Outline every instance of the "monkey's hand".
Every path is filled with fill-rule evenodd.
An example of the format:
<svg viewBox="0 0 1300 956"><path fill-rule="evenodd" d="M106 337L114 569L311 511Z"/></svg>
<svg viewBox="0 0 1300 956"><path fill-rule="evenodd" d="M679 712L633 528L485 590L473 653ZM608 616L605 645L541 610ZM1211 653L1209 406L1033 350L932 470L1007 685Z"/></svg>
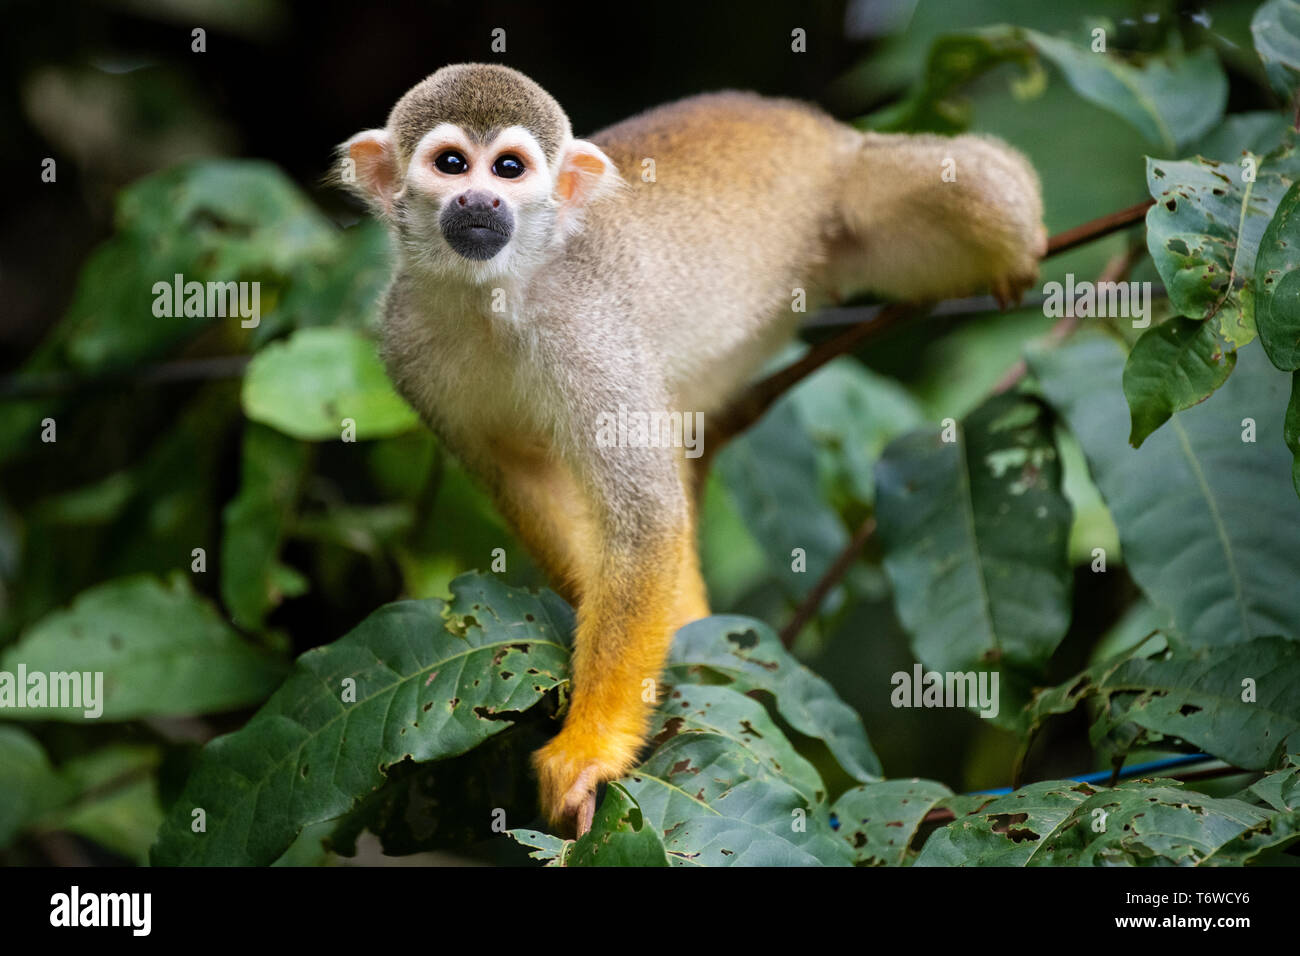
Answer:
<svg viewBox="0 0 1300 956"><path fill-rule="evenodd" d="M1018 304L1026 290L1036 284L1039 273L1039 262L1047 251L1047 230L1039 223L1036 228L1023 248L1014 252L1011 260L1013 264L1005 271L993 276L990 282L990 291L1001 308L1005 309Z"/></svg>
<svg viewBox="0 0 1300 956"><path fill-rule="evenodd" d="M1038 262L1047 249L1038 174L1023 156L995 138L969 135L948 138L925 134L914 135L862 133L850 160L840 209L852 241L838 248L829 265L833 286L859 287L902 301L931 301L969 295L988 289L1002 306L1013 304L1037 280Z"/></svg>
<svg viewBox="0 0 1300 956"><path fill-rule="evenodd" d="M639 734L607 734L584 722L575 722L571 716L560 733L532 756L538 774L542 808L552 826L563 833L581 836L590 829L595 809L596 789L598 785L623 775L634 766L641 739Z"/></svg>

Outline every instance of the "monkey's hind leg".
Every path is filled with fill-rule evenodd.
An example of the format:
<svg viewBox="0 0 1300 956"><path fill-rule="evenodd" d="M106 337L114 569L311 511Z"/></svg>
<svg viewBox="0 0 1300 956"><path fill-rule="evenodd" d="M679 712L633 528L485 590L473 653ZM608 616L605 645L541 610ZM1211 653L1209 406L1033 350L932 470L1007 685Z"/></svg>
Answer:
<svg viewBox="0 0 1300 956"><path fill-rule="evenodd" d="M597 785L626 774L635 766L658 695L659 678L674 633L685 621L708 611L694 558L695 542L687 508L682 507L677 520L649 530L642 527L630 532L625 524L621 535L605 528L578 545L597 560L585 570L590 579L581 582L569 709L561 732L534 755L542 806L553 826L583 833L590 828Z"/></svg>

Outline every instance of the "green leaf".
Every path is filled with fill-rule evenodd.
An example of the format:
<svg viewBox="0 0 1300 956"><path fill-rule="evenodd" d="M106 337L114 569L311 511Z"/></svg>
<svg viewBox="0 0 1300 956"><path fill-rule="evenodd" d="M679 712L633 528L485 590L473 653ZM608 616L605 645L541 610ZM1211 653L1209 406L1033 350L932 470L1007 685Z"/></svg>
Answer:
<svg viewBox="0 0 1300 956"><path fill-rule="evenodd" d="M1236 363L1236 351L1226 352L1216 339L1212 325L1207 322L1175 317L1144 332L1132 349L1124 369L1123 386L1133 421L1128 442L1136 448L1175 412L1183 410L1203 401L1226 381Z"/></svg>
<svg viewBox="0 0 1300 956"><path fill-rule="evenodd" d="M1269 0L1257 9L1252 19L1251 28L1256 49L1265 66L1265 70L1274 89L1286 100L1291 100L1300 84L1300 3L1295 0Z"/></svg>
<svg viewBox="0 0 1300 956"><path fill-rule="evenodd" d="M1093 475L1115 518L1129 572L1155 604L1171 610L1176 633L1170 638L1190 648L1222 646L1269 634L1300 636L1300 590L1295 587L1296 542L1300 539L1300 505L1287 480L1292 461L1280 441L1289 377L1271 367L1260 349L1239 351L1238 369L1211 400L1181 413L1134 451L1117 425L1127 416L1121 385L1125 355L1116 341L1096 336L1082 336L1062 348L1030 351L1029 362L1048 400L1060 411L1083 447Z"/></svg>
<svg viewBox="0 0 1300 956"><path fill-rule="evenodd" d="M827 797L825 787L815 768L798 754L762 705L735 687L685 683L668 687L659 712L662 719L655 743L661 743L680 733L705 733L724 738L737 747L742 747L774 777L780 779L811 803L820 803Z"/></svg>
<svg viewBox="0 0 1300 956"><path fill-rule="evenodd" d="M1284 371L1300 370L1300 181L1293 184L1282 198L1260 241L1254 268L1256 283L1256 323L1264 350L1275 366Z"/></svg>
<svg viewBox="0 0 1300 956"><path fill-rule="evenodd" d="M1289 811L1274 814L1252 825L1221 845L1200 861L1200 866L1241 866L1255 864L1278 865L1294 865L1294 855L1280 856L1281 852L1300 841L1300 811Z"/></svg>
<svg viewBox="0 0 1300 956"><path fill-rule="evenodd" d="M554 735L557 724L553 696L521 713L512 714L513 724L464 753L449 758L421 763L404 761L386 768L383 785L367 794L346 815L328 825L330 850L345 856L356 856L358 838L367 832L377 838L385 855L398 856L430 851L459 853L481 849L485 839L495 839L506 822L535 819L538 811L537 779L529 757Z"/></svg>
<svg viewBox="0 0 1300 956"><path fill-rule="evenodd" d="M870 746L860 716L840 700L830 684L801 664L785 649L776 633L764 623L746 618L719 615L689 624L677 632L668 656L666 678L681 683L724 683L732 689L751 696L760 691L772 694L776 713L797 732L824 742L844 771L855 780L865 782L880 778L880 762Z"/></svg>
<svg viewBox="0 0 1300 956"><path fill-rule="evenodd" d="M1015 723L1032 685L1068 627L1071 584L1066 550L1071 519L1069 504L1061 493L1061 468L1044 408L1028 397L1008 394L989 399L957 429L957 441L945 442L936 434L914 433L896 441L886 451L877 468L877 516L885 566L894 587L896 607L918 660L939 672L995 671L1001 674L1000 711L994 722Z"/></svg>
<svg viewBox="0 0 1300 956"><path fill-rule="evenodd" d="M734 732L747 721L757 730L762 708L741 694L723 687L708 688L707 700L698 687L682 687L683 698L666 701L650 730L656 749L642 765L618 782L639 805L645 821L660 834L672 865L730 866L735 865L844 865L849 859L847 845L832 838L825 806L811 801L780 776L769 755L753 747L757 735ZM674 713L688 708L698 700L715 712L710 719L725 730ZM766 739L781 733L773 724L759 730Z"/></svg>
<svg viewBox="0 0 1300 956"><path fill-rule="evenodd" d="M1189 151L1210 160L1214 160L1230 166L1238 166L1247 152L1260 156L1267 154L1281 145L1290 127L1287 117L1278 111L1262 110L1229 114L1212 130L1199 141Z"/></svg>
<svg viewBox="0 0 1300 956"><path fill-rule="evenodd" d="M1216 649L1188 658L1149 659L1136 658L1125 661L1107 675L1097 688L1109 706L1099 719L1104 729L1132 722L1150 732L1177 739L1239 767L1262 770L1275 765L1277 756L1300 743L1300 657L1294 642L1278 637L1260 637L1248 642Z"/></svg>
<svg viewBox="0 0 1300 956"><path fill-rule="evenodd" d="M1278 769L1271 771L1238 794L1239 798L1259 802L1279 811L1300 811L1300 754L1290 753Z"/></svg>
<svg viewBox="0 0 1300 956"><path fill-rule="evenodd" d="M27 824L47 808L52 801L62 797L61 783L39 742L21 728L0 723L0 766L5 770L0 776L0 849L7 847Z"/></svg>
<svg viewBox="0 0 1300 956"><path fill-rule="evenodd" d="M453 601L406 601L382 607L343 638L300 656L286 682L241 730L210 742L162 827L153 852L154 864L265 865L282 854L305 825L341 817L384 781L386 769L404 760L433 761L462 754L503 730L567 676L567 640L573 617L565 604L547 591L537 596L506 588L490 575L465 575L453 582ZM192 811L201 808L206 812L206 832L191 831Z"/></svg>
<svg viewBox="0 0 1300 956"><path fill-rule="evenodd" d="M117 196L116 234L94 251L81 271L67 313L22 368L20 378L65 371L92 377L163 357L203 331L215 332L214 339L236 349L274 326L282 290L327 267L342 276L353 271L338 265L344 252L335 227L282 171L267 161L219 160L185 162L133 183ZM256 282L262 324L251 332L242 327L241 316L155 316L154 305L172 298L157 285L174 287L178 274L186 282ZM45 399L12 404L0 420L0 460L30 446L31 434L44 416L70 406L67 401Z"/></svg>
<svg viewBox="0 0 1300 956"><path fill-rule="evenodd" d="M817 444L818 470L831 493L831 501L842 510L852 505L867 506L874 501L874 464L888 443L905 432L923 424L925 419L920 407L907 391L893 380L874 372L850 358L839 358L789 392L790 398L806 433Z"/></svg>
<svg viewBox="0 0 1300 956"><path fill-rule="evenodd" d="M668 867L669 863L663 842L653 828L647 825L639 808L628 792L616 783L611 784L595 820L591 831L575 842L565 861L567 866L623 866Z"/></svg>
<svg viewBox="0 0 1300 956"><path fill-rule="evenodd" d="M931 835L915 861L916 866L1027 866L1045 846L1044 838L1054 833L1095 790L1088 785L1069 781L1048 781L1031 784L1006 795L986 798L968 812L958 812L955 820Z"/></svg>
<svg viewBox="0 0 1300 956"><path fill-rule="evenodd" d="M1291 753L1282 767L1267 774L1235 796L1240 800L1264 805L1273 812L1271 816L1241 833L1221 846L1203 861L1202 865L1294 864L1294 857L1281 855L1287 848L1300 842L1300 754Z"/></svg>
<svg viewBox="0 0 1300 956"><path fill-rule="evenodd" d="M956 820L931 835L916 861L917 866L1193 865L1212 861L1213 856L1269 821L1268 811L1234 798L1218 799L1185 789L1172 780L1129 781L1115 788L1098 788L1070 781L1049 781L1030 785L959 812Z"/></svg>
<svg viewBox="0 0 1300 956"><path fill-rule="evenodd" d="M261 627L267 613L287 597L301 592L304 582L278 561L279 552L308 467L308 449L299 442L269 428L249 423L244 435L241 457L241 493L223 509L223 533L221 557L221 595L236 624L253 631Z"/></svg>
<svg viewBox="0 0 1300 956"><path fill-rule="evenodd" d="M1146 215L1148 249L1169 294L1171 304L1178 314L1195 319L1214 319L1220 336L1236 349L1252 340L1256 333L1255 300L1261 279L1255 267L1260 241L1284 194L1300 174L1300 155L1291 141L1262 158L1252 158L1255 179L1246 182L1246 166L1207 160L1181 160L1147 159L1147 180L1149 193L1156 201Z"/></svg>
<svg viewBox="0 0 1300 956"><path fill-rule="evenodd" d="M271 343L254 357L244 379L242 401L247 417L304 440L337 440L342 436L344 418L354 420L357 439L380 438L395 435L418 425L417 415L393 390L372 341L346 328L311 328L298 330L285 341Z"/></svg>
<svg viewBox="0 0 1300 956"><path fill-rule="evenodd" d="M1300 371L1293 373L1291 393L1284 420L1283 434L1284 442L1293 455L1292 466L1292 480L1296 493L1300 497Z"/></svg>
<svg viewBox="0 0 1300 956"><path fill-rule="evenodd" d="M913 779L879 781L854 788L839 797L832 810L833 818L838 821L838 835L852 848L854 865L904 865L916 854L909 852L913 838L928 813L944 798L952 796L952 792L944 785L933 781Z"/></svg>
<svg viewBox="0 0 1300 956"><path fill-rule="evenodd" d="M956 134L969 126L970 110L960 90L980 75L1006 62L1020 65L1022 74L1012 89L1022 99L1042 91L1045 81L1036 53L1057 65L1076 94L1125 120L1150 141L1172 152L1215 126L1222 117L1227 100L1228 80L1214 52L1206 46L1187 56L1178 52L1162 58L1150 57L1139 67L1111 54L1100 52L1032 30L1000 25L937 37L931 47L923 78L903 102L870 115L858 124L879 131L924 130Z"/></svg>
<svg viewBox="0 0 1300 956"><path fill-rule="evenodd" d="M937 37L931 45L922 79L902 102L875 112L858 124L877 131L928 131L954 134L966 129L970 121L970 107L960 90L977 77L1002 63L1018 64L1024 76L1018 85L1027 92L1041 86L1044 80L1041 67L1021 32L1014 27L995 26L987 28L962 32Z"/></svg>
<svg viewBox="0 0 1300 956"><path fill-rule="evenodd" d="M563 866L573 842L554 835L527 829L513 829L505 832L520 845L532 849L528 857L543 862L547 867Z"/></svg>
<svg viewBox="0 0 1300 956"><path fill-rule="evenodd" d="M207 601L194 594L186 578L177 572L166 584L149 575L114 580L81 593L68 610L52 612L30 628L4 655L0 669L13 673L23 664L28 674L60 672L103 673L100 720L113 721L160 715L183 716L233 710L259 703L274 689L285 672L280 662L242 639L217 614ZM88 703L75 707L4 710L9 719L85 721Z"/></svg>
<svg viewBox="0 0 1300 956"><path fill-rule="evenodd" d="M1041 834L1041 846L1028 861L1030 865L1197 865L1221 848L1270 816L1266 811L1233 798L1218 799L1185 789L1174 781L1131 781L1113 789L1100 789L1077 806L1052 832Z"/></svg>
<svg viewBox="0 0 1300 956"><path fill-rule="evenodd" d="M1216 125L1223 113L1227 100L1227 78L1213 50L1206 46L1188 55L1165 60L1152 58L1140 69L1110 54L1096 53L1075 44L1027 29L1025 34L1036 49L1059 67L1072 87L1087 100L1122 117L1151 142L1171 152L1192 141Z"/></svg>
<svg viewBox="0 0 1300 956"><path fill-rule="evenodd" d="M848 536L837 514L816 493L819 486L815 448L798 416L792 401L787 397L779 402L752 428L732 442L719 453L717 466L734 503L768 558L770 571L790 597L799 599L807 595L848 543ZM793 571L794 551L801 548L806 558L806 570Z"/></svg>

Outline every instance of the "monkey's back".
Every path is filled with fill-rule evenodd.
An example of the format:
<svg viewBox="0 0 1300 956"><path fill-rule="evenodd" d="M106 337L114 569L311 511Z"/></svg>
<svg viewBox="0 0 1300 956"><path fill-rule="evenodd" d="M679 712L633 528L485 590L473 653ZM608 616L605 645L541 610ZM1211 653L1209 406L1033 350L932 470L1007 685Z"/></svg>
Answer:
<svg viewBox="0 0 1300 956"><path fill-rule="evenodd" d="M661 336L673 336L675 347L660 353L678 355L683 366L669 370L682 400L696 409L714 406L790 335L800 316L791 308L796 289L809 286L835 228L843 168L860 135L809 104L739 92L722 92L688 98L646 111L590 137L613 160L629 187L590 209L590 220L572 253L607 278L615 277L636 300L638 315L649 316L651 345Z"/></svg>

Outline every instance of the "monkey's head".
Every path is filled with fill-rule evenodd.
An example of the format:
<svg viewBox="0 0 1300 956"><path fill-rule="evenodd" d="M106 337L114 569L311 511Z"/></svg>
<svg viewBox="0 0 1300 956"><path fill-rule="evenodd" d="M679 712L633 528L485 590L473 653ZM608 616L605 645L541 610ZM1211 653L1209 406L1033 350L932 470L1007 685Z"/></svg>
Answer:
<svg viewBox="0 0 1300 956"><path fill-rule="evenodd" d="M544 262L548 254L581 226L582 208L622 182L612 162L594 144L573 138L567 115L547 92L520 72L497 64L461 64L442 68L407 92L393 108L384 129L367 130L352 137L342 148L337 179L358 194L393 228L412 266L481 283L505 274L519 275Z"/></svg>

